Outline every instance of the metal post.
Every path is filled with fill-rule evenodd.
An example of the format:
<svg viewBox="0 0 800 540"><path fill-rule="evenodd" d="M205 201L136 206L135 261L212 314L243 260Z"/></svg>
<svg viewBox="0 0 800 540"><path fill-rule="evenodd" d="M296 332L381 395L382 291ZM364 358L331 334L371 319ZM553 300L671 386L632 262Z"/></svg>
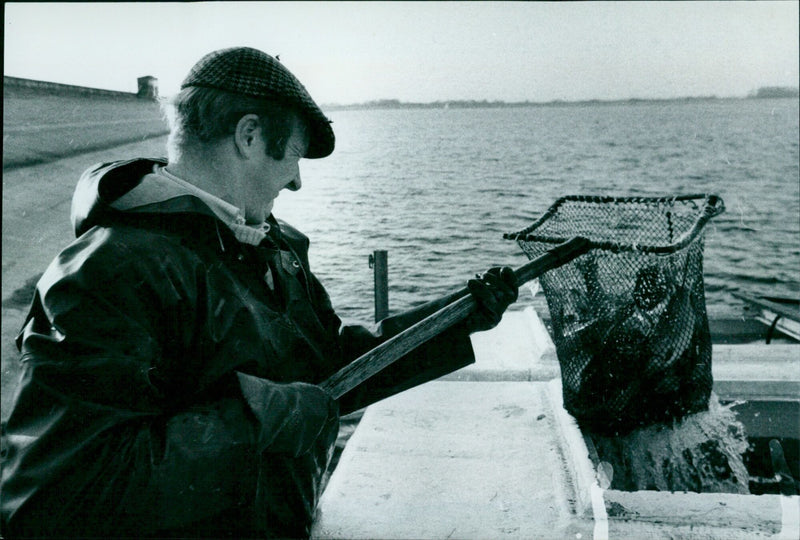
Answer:
<svg viewBox="0 0 800 540"><path fill-rule="evenodd" d="M369 258L369 263L374 272L374 294L375 316L375 323L387 317L389 312L388 305L388 254L386 250L375 250Z"/></svg>

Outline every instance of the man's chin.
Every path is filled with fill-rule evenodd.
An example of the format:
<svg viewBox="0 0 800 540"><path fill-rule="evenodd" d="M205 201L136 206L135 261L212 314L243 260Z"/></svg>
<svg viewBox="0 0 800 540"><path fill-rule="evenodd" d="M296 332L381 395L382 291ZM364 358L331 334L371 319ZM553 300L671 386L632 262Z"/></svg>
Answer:
<svg viewBox="0 0 800 540"><path fill-rule="evenodd" d="M273 203L268 206L263 208L256 212L255 211L250 213L246 216L247 222L249 224L258 224L262 223L272 214L273 208Z"/></svg>

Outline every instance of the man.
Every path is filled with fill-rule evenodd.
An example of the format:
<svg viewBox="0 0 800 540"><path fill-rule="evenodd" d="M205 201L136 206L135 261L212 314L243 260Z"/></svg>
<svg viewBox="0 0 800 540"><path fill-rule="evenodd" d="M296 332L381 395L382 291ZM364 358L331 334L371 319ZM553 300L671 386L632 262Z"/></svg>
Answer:
<svg viewBox="0 0 800 540"><path fill-rule="evenodd" d="M8 454L3 469L2 516L5 536L308 537L323 474L329 462L341 415L459 368L474 361L467 334L496 325L507 306L517 298L517 288L512 270L495 268L468 284L478 306L474 314L336 401L317 385L350 361L453 300L447 297L385 320L372 329L343 325L308 263L308 238L271 215L273 201L281 189L300 189L299 159L325 157L334 150L334 135L329 122L297 79L275 59L252 48L234 48L209 53L191 69L172 105L168 160L137 159L94 166L81 176L73 199L72 218L77 240L59 254L39 281L30 312L17 341L22 353L23 374L6 428Z"/></svg>

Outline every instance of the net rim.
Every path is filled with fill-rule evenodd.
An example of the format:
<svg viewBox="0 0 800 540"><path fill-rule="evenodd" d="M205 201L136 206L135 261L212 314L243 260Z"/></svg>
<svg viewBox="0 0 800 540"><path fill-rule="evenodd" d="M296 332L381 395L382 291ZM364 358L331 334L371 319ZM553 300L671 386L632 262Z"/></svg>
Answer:
<svg viewBox="0 0 800 540"><path fill-rule="evenodd" d="M584 236L589 242L589 248L615 252L641 252L657 254L669 254L682 250L691 243L700 235L705 224L712 218L724 212L725 208L723 200L717 194L691 194L687 195L653 197L627 196L567 195L556 200L541 217L528 227L517 232L503 234L504 239L521 242L534 242L548 244L561 244L572 237L551 236L534 234L534 231L548 221L565 202L585 202L601 204L623 204L630 203L650 205L672 205L677 202L702 200L702 207L690 229L675 241L666 245L639 244L597 240L589 236Z"/></svg>

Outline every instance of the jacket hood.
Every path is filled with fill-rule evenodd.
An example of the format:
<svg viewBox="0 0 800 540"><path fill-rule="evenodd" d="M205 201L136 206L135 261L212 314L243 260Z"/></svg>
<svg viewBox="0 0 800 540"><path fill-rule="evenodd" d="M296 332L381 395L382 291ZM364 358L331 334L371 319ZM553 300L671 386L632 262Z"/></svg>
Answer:
<svg viewBox="0 0 800 540"><path fill-rule="evenodd" d="M161 158L138 158L130 160L99 163L86 170L79 179L72 201L71 210L71 221L76 237L81 235L93 226L108 219L110 215L133 212L162 213L191 212L213 215L210 209L197 198L179 190L170 193L159 189L153 189L142 183L146 176L152 174L156 166L165 166L168 160ZM125 205L114 205L117 200L127 195Z"/></svg>

